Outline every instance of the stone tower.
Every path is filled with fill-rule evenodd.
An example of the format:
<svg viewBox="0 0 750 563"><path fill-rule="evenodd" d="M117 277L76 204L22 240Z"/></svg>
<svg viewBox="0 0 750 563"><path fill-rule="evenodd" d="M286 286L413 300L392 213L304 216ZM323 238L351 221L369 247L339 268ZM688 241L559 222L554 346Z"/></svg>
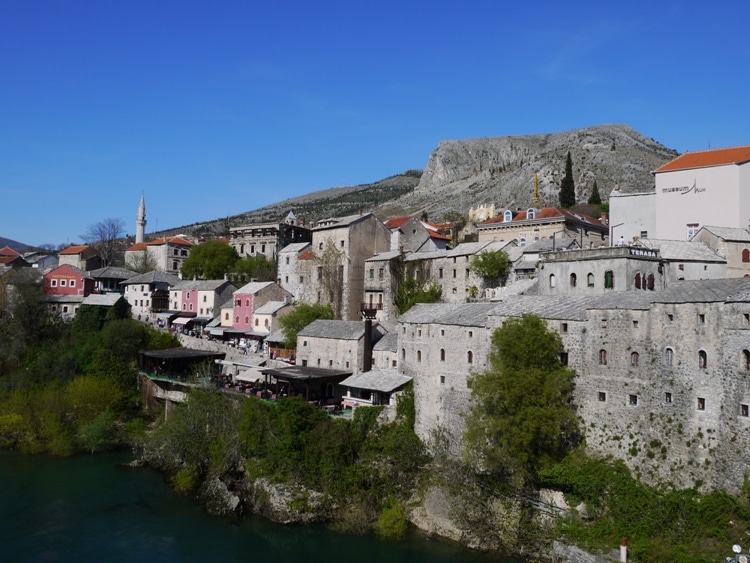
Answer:
<svg viewBox="0 0 750 563"><path fill-rule="evenodd" d="M144 242L145 238L145 227L147 222L145 212L145 200L144 195L142 195L139 206L138 213L136 221L136 237L135 242L140 243Z"/></svg>

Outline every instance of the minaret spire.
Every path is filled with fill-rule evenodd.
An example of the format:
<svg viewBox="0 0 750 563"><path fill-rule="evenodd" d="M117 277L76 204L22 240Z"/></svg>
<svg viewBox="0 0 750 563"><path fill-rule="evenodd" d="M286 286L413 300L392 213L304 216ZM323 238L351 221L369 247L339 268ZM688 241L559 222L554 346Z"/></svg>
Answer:
<svg viewBox="0 0 750 563"><path fill-rule="evenodd" d="M140 201L136 223L136 236L135 243L141 243L145 241L145 228L147 221L146 222L145 205L145 196L142 194Z"/></svg>

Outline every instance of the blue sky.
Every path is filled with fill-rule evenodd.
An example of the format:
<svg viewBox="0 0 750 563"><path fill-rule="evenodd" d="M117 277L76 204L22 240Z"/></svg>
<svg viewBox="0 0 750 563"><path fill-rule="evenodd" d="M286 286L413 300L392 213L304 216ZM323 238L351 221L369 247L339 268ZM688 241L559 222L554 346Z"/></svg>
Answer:
<svg viewBox="0 0 750 563"><path fill-rule="evenodd" d="M0 236L31 244L78 242L88 226L105 218L121 218L132 235L140 193L146 194L148 232L243 212L315 190L371 182L413 168L423 168L440 140L556 132L605 123L623 123L679 152L750 144L750 117L746 103L750 89L750 45L747 40L750 5L744 2L509 2L495 1L257 2L0 0Z"/></svg>

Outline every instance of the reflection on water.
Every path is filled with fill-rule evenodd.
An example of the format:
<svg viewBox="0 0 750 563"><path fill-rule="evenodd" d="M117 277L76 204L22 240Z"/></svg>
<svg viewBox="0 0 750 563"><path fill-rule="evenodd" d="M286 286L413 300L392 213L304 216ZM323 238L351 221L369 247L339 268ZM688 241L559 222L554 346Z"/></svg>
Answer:
<svg viewBox="0 0 750 563"><path fill-rule="evenodd" d="M403 543L382 542L373 537L336 534L318 526L282 526L254 517L232 522L208 516L191 500L174 494L164 483L160 474L147 469L137 469L121 466L130 459L122 453L61 459L0 452L0 561L157 561L164 563L175 561L235 561L329 563L339 560L354 560L358 563L379 562L460 562L517 561L474 553L447 542L430 540L416 534Z"/></svg>

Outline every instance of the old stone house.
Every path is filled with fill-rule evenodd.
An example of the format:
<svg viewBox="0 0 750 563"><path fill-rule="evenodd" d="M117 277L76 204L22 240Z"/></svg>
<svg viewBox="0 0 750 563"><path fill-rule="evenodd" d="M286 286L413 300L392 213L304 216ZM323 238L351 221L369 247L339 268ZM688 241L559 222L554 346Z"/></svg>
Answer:
<svg viewBox="0 0 750 563"><path fill-rule="evenodd" d="M399 371L414 378L418 435L429 443L438 437L446 439L451 451L459 456L464 425L462 416L472 405L467 380L472 371L486 369L491 333L510 317L531 313L539 315L562 339L561 359L577 371L574 403L585 431L587 446L592 452L619 457L649 482L689 487L698 484L738 492L750 467L741 453L750 446L750 279L684 281L660 292L636 291L587 296L517 296L498 303L416 305L399 319Z"/></svg>
<svg viewBox="0 0 750 563"><path fill-rule="evenodd" d="M309 281L309 268L305 268L301 267L300 262L304 255L309 254L308 258L312 258L310 242L301 242L287 245L279 252L277 266L277 283L283 288L291 294L294 300L299 300L304 293L305 283Z"/></svg>
<svg viewBox="0 0 750 563"><path fill-rule="evenodd" d="M690 242L702 242L726 259L726 277L750 277L750 231L745 228L737 228L713 226L702 226Z"/></svg>
<svg viewBox="0 0 750 563"><path fill-rule="evenodd" d="M269 223L245 225L230 228L230 236L229 243L237 252L240 257L246 257L262 255L271 260L276 261L281 250L290 244L309 243L312 238L311 230L305 226L299 225L294 215L291 212L283 223Z"/></svg>

